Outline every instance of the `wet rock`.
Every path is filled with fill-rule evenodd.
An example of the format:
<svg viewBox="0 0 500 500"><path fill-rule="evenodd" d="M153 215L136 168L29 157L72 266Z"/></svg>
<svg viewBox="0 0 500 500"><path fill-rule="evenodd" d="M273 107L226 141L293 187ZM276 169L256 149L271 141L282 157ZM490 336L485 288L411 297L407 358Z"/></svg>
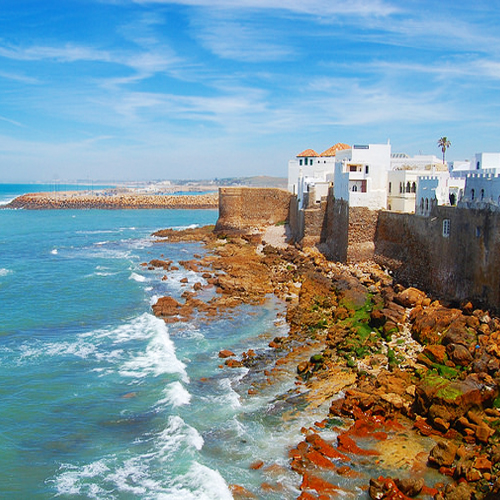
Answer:
<svg viewBox="0 0 500 500"><path fill-rule="evenodd" d="M226 358L235 356L235 355L232 351L228 350L221 350L218 355L220 359L221 358Z"/></svg>
<svg viewBox="0 0 500 500"><path fill-rule="evenodd" d="M180 309L182 306L178 301L171 297L167 296L165 297L160 297L154 305L152 306L153 312L157 317L165 317L174 316L178 314Z"/></svg>

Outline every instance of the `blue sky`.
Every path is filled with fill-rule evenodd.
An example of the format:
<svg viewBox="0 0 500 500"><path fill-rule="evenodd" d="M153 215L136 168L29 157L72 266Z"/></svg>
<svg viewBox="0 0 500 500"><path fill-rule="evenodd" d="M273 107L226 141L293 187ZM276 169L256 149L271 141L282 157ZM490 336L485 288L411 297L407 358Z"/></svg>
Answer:
<svg viewBox="0 0 500 500"><path fill-rule="evenodd" d="M287 161L308 147L321 152L336 143L391 143L393 152L441 155L436 140L446 135L453 143L446 157L451 160L468 159L476 152L500 152L500 11L491 0L468 2L393 0L2 0L0 15L0 182L64 179L121 180L188 179L259 175L287 176Z"/></svg>

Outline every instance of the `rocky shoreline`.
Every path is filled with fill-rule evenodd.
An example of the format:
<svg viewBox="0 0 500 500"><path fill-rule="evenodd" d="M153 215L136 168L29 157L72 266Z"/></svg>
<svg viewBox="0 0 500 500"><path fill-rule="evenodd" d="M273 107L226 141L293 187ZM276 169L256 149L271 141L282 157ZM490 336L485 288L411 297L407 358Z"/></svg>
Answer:
<svg viewBox="0 0 500 500"><path fill-rule="evenodd" d="M32 193L19 196L1 208L38 210L42 209L218 209L218 194L184 195L157 195L135 194L113 194L109 195L100 193L92 194L77 192L60 192L56 193Z"/></svg>
<svg viewBox="0 0 500 500"><path fill-rule="evenodd" d="M458 308L445 305L414 288L405 288L394 282L389 274L375 264L347 265L329 262L316 250L268 244L265 234L234 235L214 234L212 227L183 231L164 230L154 234L159 241L203 241L208 249L206 256L180 263L186 268L201 272L206 283L188 283L182 301L162 296L153 307L154 314L168 322L192 320L209 321L213 318L229 314L239 304L263 304L268 294L274 294L287 304L288 335L276 338L269 344L277 356L259 361L260 353L252 350L237 354L221 350L221 370L246 366L257 375L248 393L249 398L281 376L287 368L294 367L296 390L309 407L326 407L324 418L303 431L304 440L290 445L289 467L301 477L301 500L335 498L350 494L341 487L347 478L357 490L374 499L401 499L410 498L448 500L500 498L500 319L467 303ZM173 263L154 258L143 266L153 269L163 268L166 280ZM231 487L235 498L257 498L254 494L237 485ZM201 300L199 294L204 287L213 287L215 292L210 300ZM266 467L257 457L251 468ZM261 489L279 489L279 484L266 484ZM438 478L429 483L430 471Z"/></svg>

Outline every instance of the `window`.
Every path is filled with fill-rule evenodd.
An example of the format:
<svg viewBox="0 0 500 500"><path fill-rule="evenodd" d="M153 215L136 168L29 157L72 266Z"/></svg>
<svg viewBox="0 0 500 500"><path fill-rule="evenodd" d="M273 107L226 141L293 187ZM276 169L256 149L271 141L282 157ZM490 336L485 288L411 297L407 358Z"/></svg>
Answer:
<svg viewBox="0 0 500 500"><path fill-rule="evenodd" d="M352 190L353 192L357 192L357 185L353 185Z"/></svg>
<svg viewBox="0 0 500 500"><path fill-rule="evenodd" d="M473 189L471 189L471 200L474 200L475 198L475 190Z"/></svg>
<svg viewBox="0 0 500 500"><path fill-rule="evenodd" d="M365 165L365 174L368 174L369 172L369 165Z"/></svg>
<svg viewBox="0 0 500 500"><path fill-rule="evenodd" d="M392 184L393 183L389 182L388 191L390 194L392 191Z"/></svg>
<svg viewBox="0 0 500 500"><path fill-rule="evenodd" d="M481 196L481 200L484 200L484 189L481 189L480 196Z"/></svg>
<svg viewBox="0 0 500 500"><path fill-rule="evenodd" d="M480 161L477 161L476 165L476 169L480 169Z"/></svg>
<svg viewBox="0 0 500 500"><path fill-rule="evenodd" d="M481 237L481 228L482 227L478 226L476 228L476 236L477 238Z"/></svg>
<svg viewBox="0 0 500 500"><path fill-rule="evenodd" d="M401 181L400 184L400 193L403 193L403 185Z"/></svg>
<svg viewBox="0 0 500 500"><path fill-rule="evenodd" d="M406 193L410 193L411 189L411 186L409 181L408 180L406 187Z"/></svg>
<svg viewBox="0 0 500 500"><path fill-rule="evenodd" d="M443 221L442 232L442 236L445 237L449 237L450 233L450 220L448 219L444 219Z"/></svg>
<svg viewBox="0 0 500 500"><path fill-rule="evenodd" d="M411 191L412 193L416 193L416 182L413 182L412 185Z"/></svg>
<svg viewBox="0 0 500 500"><path fill-rule="evenodd" d="M303 165L303 161L301 158L299 161L299 165L302 166Z"/></svg>
<svg viewBox="0 0 500 500"><path fill-rule="evenodd" d="M421 198L420 205L421 212L423 212L424 208L424 200L425 199Z"/></svg>
<svg viewBox="0 0 500 500"><path fill-rule="evenodd" d="M351 165L349 168L350 172L357 172L357 166L355 165Z"/></svg>
<svg viewBox="0 0 500 500"><path fill-rule="evenodd" d="M425 200L425 210L428 211L429 209L429 201L427 197Z"/></svg>

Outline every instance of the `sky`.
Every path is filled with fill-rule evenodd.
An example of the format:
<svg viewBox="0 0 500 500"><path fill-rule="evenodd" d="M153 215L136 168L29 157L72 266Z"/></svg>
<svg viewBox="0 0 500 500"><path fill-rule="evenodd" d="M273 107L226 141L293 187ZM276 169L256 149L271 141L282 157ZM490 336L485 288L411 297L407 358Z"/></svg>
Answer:
<svg viewBox="0 0 500 500"><path fill-rule="evenodd" d="M71 180L128 180L207 179L257 175L286 176L288 161L309 147L320 153L336 143L359 144L391 143L393 153L442 155L436 141L444 135L452 142L446 160L464 160L479 152L500 152L500 11L496 1L407 0L2 0L0 10L0 182Z"/></svg>

